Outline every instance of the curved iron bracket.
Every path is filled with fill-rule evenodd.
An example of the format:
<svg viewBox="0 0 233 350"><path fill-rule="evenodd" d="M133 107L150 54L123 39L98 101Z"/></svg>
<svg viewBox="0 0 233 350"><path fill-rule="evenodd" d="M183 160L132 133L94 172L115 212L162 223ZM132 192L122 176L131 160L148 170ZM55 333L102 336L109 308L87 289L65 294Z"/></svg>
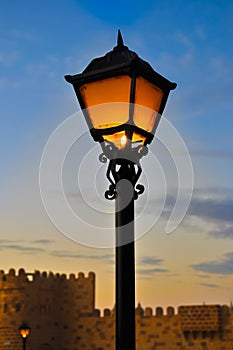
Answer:
<svg viewBox="0 0 233 350"><path fill-rule="evenodd" d="M125 149L121 150L117 149L114 145L109 142L101 144L103 151L104 152L100 154L99 159L102 163L106 163L109 158L108 170L107 168L106 176L110 183L109 188L105 193L105 198L109 200L117 199L117 191L116 187L118 182L123 179L129 180L133 186L134 190L134 199L136 200L140 194L144 193L144 186L140 184L136 184L142 172L141 166L139 161L142 157L148 153L148 149L144 146L141 146L130 149Z"/></svg>

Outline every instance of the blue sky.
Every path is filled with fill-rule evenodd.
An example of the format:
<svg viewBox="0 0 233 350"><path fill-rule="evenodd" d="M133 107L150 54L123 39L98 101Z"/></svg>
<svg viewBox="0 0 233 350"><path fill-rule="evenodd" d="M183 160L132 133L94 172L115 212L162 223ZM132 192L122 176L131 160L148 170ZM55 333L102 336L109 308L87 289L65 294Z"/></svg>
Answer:
<svg viewBox="0 0 233 350"><path fill-rule="evenodd" d="M41 269L65 272L96 270L98 283L97 302L101 307L113 305L113 252L82 247L64 238L49 221L41 203L38 184L39 163L44 146L52 131L64 120L79 109L71 87L64 81L64 75L81 72L92 58L103 55L115 46L117 29L121 29L126 45L146 60L159 72L178 84L177 88L171 95L166 108L165 115L181 134L185 141L193 161L195 185L193 199L184 223L169 237L161 233L166 215L162 216L161 225L151 229L147 236L138 241L138 299L153 306L157 303L178 305L187 302L200 302L204 292L206 301L224 303L230 301L233 279L233 196L232 85L232 20L233 6L231 1L120 1L111 5L106 1L28 1L0 1L0 57L1 165L1 246L0 251L2 268L23 267L30 270ZM102 281L109 281L108 296L100 297ZM174 292L166 290L167 276L174 286ZM158 298L154 301L154 289Z"/></svg>

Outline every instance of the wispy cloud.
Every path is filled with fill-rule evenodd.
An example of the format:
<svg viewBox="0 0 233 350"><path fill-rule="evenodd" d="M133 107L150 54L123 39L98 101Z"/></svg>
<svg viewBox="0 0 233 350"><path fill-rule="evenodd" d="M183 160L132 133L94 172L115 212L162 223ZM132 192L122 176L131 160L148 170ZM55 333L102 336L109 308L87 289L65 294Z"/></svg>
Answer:
<svg viewBox="0 0 233 350"><path fill-rule="evenodd" d="M144 256L137 259L137 266L136 273L139 278L148 278L161 274L169 272L169 270L160 266L165 260L151 256ZM159 267L157 267L158 265L159 265Z"/></svg>
<svg viewBox="0 0 233 350"><path fill-rule="evenodd" d="M202 286L210 288L218 288L220 287L216 284L205 283L201 283Z"/></svg>
<svg viewBox="0 0 233 350"><path fill-rule="evenodd" d="M19 80L17 81L18 80L14 81L11 85L11 81L10 83L7 79L0 79L0 90L12 89L13 87L13 89L18 88L22 86L21 82Z"/></svg>
<svg viewBox="0 0 233 350"><path fill-rule="evenodd" d="M196 229L198 228L212 237L222 239L233 239L233 190L230 188L208 188L210 189L200 190L194 192L187 212L184 219L183 224L189 229L191 225ZM172 187L167 194L164 208L161 217L167 220L170 216L176 201L176 192ZM148 214L153 214L153 208L159 204L161 199L157 197L150 200L147 211Z"/></svg>
<svg viewBox="0 0 233 350"><path fill-rule="evenodd" d="M84 254L79 254L75 252L69 251L55 251L51 252L52 257L53 256L63 258L68 258L84 260L102 260L106 262L107 263L113 263L114 259L114 255L109 253L109 254L98 255L96 254L92 255Z"/></svg>
<svg viewBox="0 0 233 350"><path fill-rule="evenodd" d="M2 65L9 66L16 63L18 61L21 56L21 52L14 50L16 51L11 51L5 52L7 51L1 52L0 53L0 62Z"/></svg>
<svg viewBox="0 0 233 350"><path fill-rule="evenodd" d="M164 260L151 256L145 256L138 259L138 264L143 265L160 265L163 261Z"/></svg>
<svg viewBox="0 0 233 350"><path fill-rule="evenodd" d="M215 225L215 229L214 227L209 234L214 237L217 238L226 238L233 239L233 223L216 223Z"/></svg>
<svg viewBox="0 0 233 350"><path fill-rule="evenodd" d="M233 275L233 252L229 252L224 255L222 259L218 260L210 261L192 265L191 266L194 270L199 271L205 272L213 274L228 275Z"/></svg>
<svg viewBox="0 0 233 350"><path fill-rule="evenodd" d="M197 274L196 276L199 278L207 279L210 278L210 275L206 274Z"/></svg>
<svg viewBox="0 0 233 350"><path fill-rule="evenodd" d="M170 272L168 271L170 270L163 268L150 268L148 269L137 269L136 273L138 274L136 275L143 275L152 277L159 274L164 273Z"/></svg>
<svg viewBox="0 0 233 350"><path fill-rule="evenodd" d="M8 243L12 243L10 244L14 243L17 243L22 241L20 240L14 240L2 239L4 240L0 240L0 245L3 244Z"/></svg>
<svg viewBox="0 0 233 350"><path fill-rule="evenodd" d="M215 238L224 239L233 239L233 193L232 189L228 189L210 188L211 189L201 190L195 191L194 193L186 215L184 221L184 225L191 226L198 225L210 236ZM169 194L166 199L164 211L162 215L167 218L170 214L175 202L175 196Z"/></svg>
<svg viewBox="0 0 233 350"><path fill-rule="evenodd" d="M190 37L181 32L175 34L176 39L179 44L181 49L182 49L182 53L179 58L180 60L180 64L188 65L193 62L194 57L195 53L195 47Z"/></svg>
<svg viewBox="0 0 233 350"><path fill-rule="evenodd" d="M32 241L32 243L39 244L50 244L55 242L53 240L43 239L39 239L41 240L36 240Z"/></svg>
<svg viewBox="0 0 233 350"><path fill-rule="evenodd" d="M210 229L208 233L212 236L216 238L233 238L233 199L232 190L224 190L220 191L217 189L213 189L208 191L203 192L199 191L196 195L193 196L188 213L191 216L195 216L203 219L211 223Z"/></svg>
<svg viewBox="0 0 233 350"><path fill-rule="evenodd" d="M17 29L18 30L11 30L9 33L9 37L15 39L19 40L32 42L37 40L38 39L36 35L31 31L33 30L27 31L21 31Z"/></svg>
<svg viewBox="0 0 233 350"><path fill-rule="evenodd" d="M200 191L198 196L194 195L191 202L189 210L189 214L200 216L198 217L211 218L231 222L233 223L233 197L228 196L224 193L222 193L222 196L216 196L216 189L212 189L213 192L203 192L201 195Z"/></svg>
<svg viewBox="0 0 233 350"><path fill-rule="evenodd" d="M31 253L37 253L44 252L45 250L41 248L32 247L30 246L26 246L14 244L3 244L5 245L1 245L1 249L4 249L17 251L26 253L30 254Z"/></svg>

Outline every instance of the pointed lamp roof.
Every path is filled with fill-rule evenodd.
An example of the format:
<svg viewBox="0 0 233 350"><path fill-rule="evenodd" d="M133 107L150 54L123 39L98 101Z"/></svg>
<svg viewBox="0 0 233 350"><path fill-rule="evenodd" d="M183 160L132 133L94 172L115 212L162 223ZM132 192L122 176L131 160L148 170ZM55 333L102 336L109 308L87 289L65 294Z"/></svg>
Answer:
<svg viewBox="0 0 233 350"><path fill-rule="evenodd" d="M80 86L84 83L103 79L119 75L127 74L131 76L135 75L138 76L142 76L152 83L161 86L166 90L169 91L175 88L177 84L171 82L162 76L153 69L149 63L141 59L138 54L133 51L129 50L127 46L125 46L120 30L118 30L117 43L113 50L107 53L103 57L94 58L88 65L81 74L71 75L66 75L65 78L67 81L73 84L77 84Z"/></svg>

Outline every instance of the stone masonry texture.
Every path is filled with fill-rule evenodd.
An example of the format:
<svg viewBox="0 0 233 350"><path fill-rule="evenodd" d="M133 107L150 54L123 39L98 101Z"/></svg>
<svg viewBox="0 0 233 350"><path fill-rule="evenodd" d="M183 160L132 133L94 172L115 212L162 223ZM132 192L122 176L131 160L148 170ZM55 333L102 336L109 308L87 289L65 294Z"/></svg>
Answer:
<svg viewBox="0 0 233 350"><path fill-rule="evenodd" d="M95 309L95 275L92 271L86 276L82 273L66 275L36 271L32 273L26 273L24 269L20 269L17 274L13 268L6 273L0 270L0 350L14 350L22 348L22 340L19 334L19 328L24 321L32 328L27 341L27 350L115 350L115 319L114 310L105 309L102 316L99 310ZM187 305L178 307L177 314L172 306L168 306L165 311L160 306L153 309L149 307L143 309L139 303L136 309L136 338L137 350L233 350L233 306L221 305Z"/></svg>

